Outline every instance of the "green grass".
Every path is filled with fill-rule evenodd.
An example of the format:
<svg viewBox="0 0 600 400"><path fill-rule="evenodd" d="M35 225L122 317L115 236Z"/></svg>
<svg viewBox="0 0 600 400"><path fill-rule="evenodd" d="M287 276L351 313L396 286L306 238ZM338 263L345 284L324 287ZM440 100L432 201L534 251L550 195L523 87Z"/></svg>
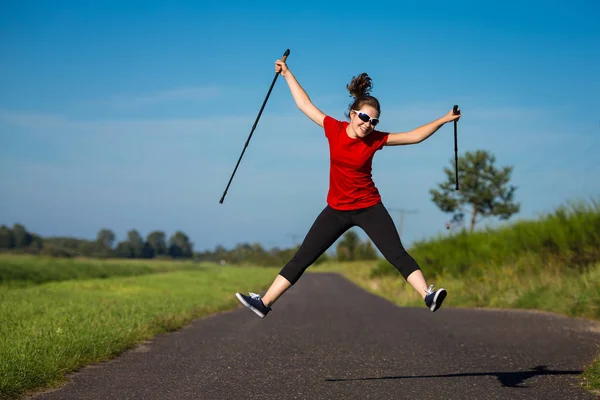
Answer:
<svg viewBox="0 0 600 400"><path fill-rule="evenodd" d="M598 346L598 351L596 356L596 360L589 365L584 371L581 378L583 387L592 393L600 397L600 346Z"/></svg>
<svg viewBox="0 0 600 400"><path fill-rule="evenodd" d="M0 399L16 398L32 390L58 385L66 374L87 364L107 360L140 342L159 334L180 328L195 318L234 308L238 305L232 294L236 291L260 290L270 284L277 271L264 268L213 267L200 270L138 276L50 283L24 288L0 287L0 384Z"/></svg>
<svg viewBox="0 0 600 400"><path fill-rule="evenodd" d="M483 307L517 309L529 309L547 311L571 317L577 317L600 321L600 262L588 268L583 272L554 270L550 268L544 273L535 273L525 274L520 271L518 266L495 267L488 270L483 277L442 275L433 278L425 268L424 273L429 284L434 284L438 287L444 286L452 295L445 301L445 306L454 307ZM327 263L308 271L339 272L364 289L381 296L400 306L422 306L421 298L396 270L396 275L384 275L373 277L371 271L377 267L377 261L363 261L343 264Z"/></svg>
<svg viewBox="0 0 600 400"><path fill-rule="evenodd" d="M105 278L117 276L135 276L155 273L170 272L180 270L193 270L213 265L209 263L197 263L190 261L153 260L102 259L78 258L57 258L41 256L27 255L0 254L0 284L20 287L56 281L79 280L98 278Z"/></svg>
<svg viewBox="0 0 600 400"><path fill-rule="evenodd" d="M163 332L178 329L193 319L236 306L233 291L261 290L269 284L280 268L220 267L188 261L59 259L30 256L0 255L0 369L0 398L12 398L35 389L59 384L66 374L86 364L106 360L144 340ZM422 267L429 283L447 288L450 294L444 307L484 307L534 309L600 321L600 207L598 202L569 204L535 221L522 221L500 228L440 237L415 244L409 251ZM347 263L327 263L312 267L309 271L339 272L360 286L401 306L423 306L421 298L386 260ZM594 393L600 392L600 352L581 377L583 386Z"/></svg>
<svg viewBox="0 0 600 400"><path fill-rule="evenodd" d="M550 262L563 269L581 269L600 260L600 203L593 201L588 202L575 202L559 207L553 212L530 221L520 221L498 228L477 230L471 234L465 231L452 235L440 236L430 240L418 242L411 246L410 253L431 275L448 274L457 276L467 274L483 275L490 266L502 266L534 256L537 260L536 265L538 272L546 269Z"/></svg>

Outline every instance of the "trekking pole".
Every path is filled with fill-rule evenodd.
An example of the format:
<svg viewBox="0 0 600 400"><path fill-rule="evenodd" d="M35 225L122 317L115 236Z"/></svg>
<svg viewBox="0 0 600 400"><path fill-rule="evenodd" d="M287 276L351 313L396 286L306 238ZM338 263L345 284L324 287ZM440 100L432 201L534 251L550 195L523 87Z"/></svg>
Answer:
<svg viewBox="0 0 600 400"><path fill-rule="evenodd" d="M457 134L457 120L454 120L454 140L455 162L455 172L456 190L459 190L458 175L458 155ZM458 105L454 105L453 110L453 114L456 115L460 114L460 112L458 109Z"/></svg>
<svg viewBox="0 0 600 400"><path fill-rule="evenodd" d="M279 75L279 73L277 72L272 82L267 94L249 135L239 158L232 174L227 185L225 190L219 202L221 204L223 203L229 187L231 183L239 165L242 158L251 138L266 104L272 90ZM282 61L285 62L290 52L288 48L282 57Z"/></svg>

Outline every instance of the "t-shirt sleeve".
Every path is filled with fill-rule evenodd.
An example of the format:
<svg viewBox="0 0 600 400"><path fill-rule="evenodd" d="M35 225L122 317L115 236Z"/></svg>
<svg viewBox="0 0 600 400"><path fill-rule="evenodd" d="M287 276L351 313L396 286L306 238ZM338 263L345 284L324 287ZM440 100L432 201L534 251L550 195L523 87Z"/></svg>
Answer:
<svg viewBox="0 0 600 400"><path fill-rule="evenodd" d="M374 131L373 133L372 131L372 135L375 135L375 139L376 151L382 149L388 140L389 132Z"/></svg>
<svg viewBox="0 0 600 400"><path fill-rule="evenodd" d="M324 123L323 126L325 134L325 136L329 138L333 135L337 134L340 131L340 127L343 123L331 117L326 115L324 119Z"/></svg>

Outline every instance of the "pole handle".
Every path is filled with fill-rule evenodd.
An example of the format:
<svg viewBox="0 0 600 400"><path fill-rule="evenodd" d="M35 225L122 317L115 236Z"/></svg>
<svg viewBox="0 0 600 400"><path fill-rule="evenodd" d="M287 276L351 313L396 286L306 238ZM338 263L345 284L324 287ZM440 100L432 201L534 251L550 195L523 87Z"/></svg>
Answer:
<svg viewBox="0 0 600 400"><path fill-rule="evenodd" d="M290 52L290 51L288 48L284 53L281 59L281 61L285 63L288 56L289 56ZM275 78L276 79L279 74L280 73L276 73Z"/></svg>
<svg viewBox="0 0 600 400"><path fill-rule="evenodd" d="M458 171L458 150L457 129L457 120L454 120L454 141L455 163L455 190L459 190ZM453 110L453 114L455 115L459 115L460 113L460 109L459 111L458 105L454 105Z"/></svg>

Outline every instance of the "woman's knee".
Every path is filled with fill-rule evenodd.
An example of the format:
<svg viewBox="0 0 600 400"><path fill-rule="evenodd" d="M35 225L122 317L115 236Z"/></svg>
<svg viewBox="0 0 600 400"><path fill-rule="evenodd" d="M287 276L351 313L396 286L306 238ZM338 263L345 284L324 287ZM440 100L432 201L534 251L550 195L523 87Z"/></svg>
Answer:
<svg viewBox="0 0 600 400"><path fill-rule="evenodd" d="M412 256L403 248L393 257L387 259L402 275L406 279L409 275L418 270L420 270L419 266Z"/></svg>
<svg viewBox="0 0 600 400"><path fill-rule="evenodd" d="M289 262L285 264L280 273L280 274L294 285L308 267L319 257L317 255L316 257L308 251L304 249L300 248Z"/></svg>

